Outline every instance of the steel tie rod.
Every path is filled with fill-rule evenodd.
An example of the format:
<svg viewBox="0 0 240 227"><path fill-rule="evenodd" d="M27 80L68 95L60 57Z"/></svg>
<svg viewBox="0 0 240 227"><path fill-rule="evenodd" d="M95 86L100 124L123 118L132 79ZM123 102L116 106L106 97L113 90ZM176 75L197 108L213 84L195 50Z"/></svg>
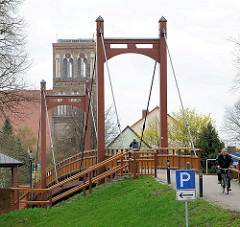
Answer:
<svg viewBox="0 0 240 227"><path fill-rule="evenodd" d="M51 144L51 148L53 157L54 166L56 179L56 183L59 183L57 175L57 171L56 167L55 156L53 147L53 143L51 131L50 126L48 112L45 93L44 87L42 91L43 92L45 104L46 113L47 117L49 132Z"/></svg>

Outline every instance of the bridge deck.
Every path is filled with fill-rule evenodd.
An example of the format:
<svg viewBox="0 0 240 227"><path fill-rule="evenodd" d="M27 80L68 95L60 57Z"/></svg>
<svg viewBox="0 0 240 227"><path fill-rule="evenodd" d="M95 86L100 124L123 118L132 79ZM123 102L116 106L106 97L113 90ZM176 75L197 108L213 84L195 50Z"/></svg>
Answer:
<svg viewBox="0 0 240 227"><path fill-rule="evenodd" d="M217 204L227 209L235 210L240 211L240 201L239 197L240 193L240 184L237 183L233 181L231 181L231 185L232 191L231 191L228 196L226 193L222 194L221 186L217 184L217 175L204 175L203 178L203 198L208 201L214 203L212 204ZM158 173L158 177L157 180L161 181L162 182L167 183L167 174L166 170L158 170L157 175ZM171 185L169 185L175 189L175 170L171 170ZM196 180L195 178L196 185L196 189L197 195L199 192L199 176L196 172Z"/></svg>

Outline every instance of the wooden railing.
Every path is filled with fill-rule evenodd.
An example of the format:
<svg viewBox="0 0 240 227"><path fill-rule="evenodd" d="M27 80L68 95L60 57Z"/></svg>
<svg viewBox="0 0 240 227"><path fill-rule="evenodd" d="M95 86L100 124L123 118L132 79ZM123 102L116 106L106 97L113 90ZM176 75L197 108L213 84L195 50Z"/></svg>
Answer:
<svg viewBox="0 0 240 227"><path fill-rule="evenodd" d="M157 177L157 152L155 151L131 151L133 152L129 152L130 168L130 173L131 171L134 175L134 177L139 176L143 176L147 175L149 176L153 176Z"/></svg>
<svg viewBox="0 0 240 227"><path fill-rule="evenodd" d="M58 164L56 166L58 180L61 180L68 177L73 175L81 170L85 169L96 164L97 163L96 158L96 150L89 150L91 151L86 151L82 153L82 152L75 155L62 161ZM47 185L51 185L56 182L56 179L55 168L53 168L47 172L46 177L46 183Z"/></svg>
<svg viewBox="0 0 240 227"><path fill-rule="evenodd" d="M185 169L186 167L186 163L189 162L190 164L190 168L196 170L194 171L199 171L201 168L201 149L180 148L179 148L162 148L158 149L155 149L157 153L158 160L157 164L158 168L167 168L167 160L171 161L170 162L170 168L173 169Z"/></svg>
<svg viewBox="0 0 240 227"><path fill-rule="evenodd" d="M115 174L120 171L121 172L130 164L126 163L124 164L122 159L121 158L129 154L126 151L125 153L121 153L106 160L85 170L70 177L46 189L40 189L18 188L10 188L15 191L17 195L16 202L16 208L19 209L19 204L22 203L29 205L37 205L38 207L42 207L47 208L47 204L49 204L49 208L51 208L53 203L59 200L80 190L83 189L83 194L86 195L86 187L89 187L89 193L93 192L92 191L92 184L113 174ZM63 193L52 198L52 194L53 190L66 184L79 178L83 178L83 182L79 185ZM112 162L116 163L116 160L121 160L120 164L115 167L108 170L98 175L96 174L98 169L108 166ZM20 200L19 192L24 192L27 196L24 197L24 199ZM35 201L30 200L30 193L32 193L32 198L39 198Z"/></svg>
<svg viewBox="0 0 240 227"><path fill-rule="evenodd" d="M185 168L187 162L189 162L192 169L199 171L200 169L200 149L195 149L196 156L193 149L185 148L160 148L156 149L144 149L139 152L157 152L157 168L167 168L166 160L169 160L171 169L178 169ZM79 172L81 165L81 170L91 167L97 163L97 154L96 150L90 150L83 153L79 153L73 156L62 161L56 166L58 179L60 181L73 175ZM48 186L52 186L56 181L55 169L53 168L47 172L46 181ZM123 148L105 148L105 155L106 159L115 155L121 152L123 152ZM39 181L35 188L40 188L41 186ZM124 151L132 151L132 149L128 148Z"/></svg>
<svg viewBox="0 0 240 227"><path fill-rule="evenodd" d="M240 157L236 156L232 154L230 154L232 158L239 160L238 161L238 166L237 164L236 168L230 168L231 174L231 175L235 176L233 175L236 174L239 182L240 184Z"/></svg>
<svg viewBox="0 0 240 227"><path fill-rule="evenodd" d="M112 160L104 164L104 168L108 171L119 171L118 168L121 168L121 174L133 173L135 177L142 175L149 175L156 176L157 168L167 168L167 160L171 161L169 166L173 169L178 169L185 168L186 163L189 162L192 169L199 171L200 169L200 149L195 149L196 156L193 149L181 148L170 148L148 149L139 151L130 149L126 149L124 154L120 159L115 157L123 154L123 149L119 148L107 148L105 151L106 160ZM80 172L80 166L82 170L91 171L92 168L98 166L100 163L96 165L97 161L96 154L96 150L90 150L75 155L62 161L56 166L58 179L59 179L60 183L56 185L56 180L54 168L47 172L47 184L50 190L60 186L74 179L85 176L85 171ZM27 188L18 188L17 191L22 192L21 197L18 197L18 200L27 205L29 204L22 201L28 201L29 195L29 190L24 190ZM48 192L42 191L40 181L34 188L40 190L35 193L41 199L43 194ZM128 165L125 172L124 173L122 167ZM44 206L50 202L46 202L41 204L39 204ZM87 175L90 179L94 176ZM239 173L239 169L234 171ZM81 190L76 188L72 190ZM108 158L114 158L113 160ZM81 187L86 188L83 185ZM17 204L16 200L15 204Z"/></svg>
<svg viewBox="0 0 240 227"><path fill-rule="evenodd" d="M37 205L38 208L47 208L47 206L45 205L49 204L49 208L52 208L52 191L51 191L48 189L39 189L33 188L35 189L25 188L10 188L15 192L16 196L16 199L14 205L16 210L17 209L21 209L20 204L24 204L23 208L28 208L28 207L33 205ZM20 192L21 192L26 195L24 197L20 196ZM36 202L36 200L30 198L31 195L32 197L33 198L39 198ZM41 199L43 200L38 200Z"/></svg>
<svg viewBox="0 0 240 227"><path fill-rule="evenodd" d="M51 208L53 203L70 195L82 189L85 196L86 194L86 186L89 190L90 195L92 191L92 184L98 182L107 177L113 178L113 174L116 175L117 173L121 175L132 174L136 177L136 176L143 175L157 176L157 151L141 151L136 152L132 151L133 152L121 152L116 155L111 157L100 163L90 167L68 178L63 180L59 183L52 186L46 189L40 189L18 188L11 188L17 193L16 204L16 208L20 209L19 208L19 204L22 203L27 204L27 206L35 205L46 208L49 203L49 208ZM52 198L53 190L54 190L66 184L80 178L81 178L83 182L79 182L79 185L64 192ZM23 192L26 196L20 200L19 192ZM37 198L37 201L30 200L30 193L32 193L32 198ZM97 174L101 169L105 170L101 174Z"/></svg>

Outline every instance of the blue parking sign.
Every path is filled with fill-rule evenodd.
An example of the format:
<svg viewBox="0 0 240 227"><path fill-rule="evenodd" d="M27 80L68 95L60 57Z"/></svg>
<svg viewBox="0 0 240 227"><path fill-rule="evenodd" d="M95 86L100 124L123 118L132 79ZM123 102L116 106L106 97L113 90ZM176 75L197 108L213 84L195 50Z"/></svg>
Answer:
<svg viewBox="0 0 240 227"><path fill-rule="evenodd" d="M176 170L176 188L177 190L188 189L195 189L195 171L193 170Z"/></svg>

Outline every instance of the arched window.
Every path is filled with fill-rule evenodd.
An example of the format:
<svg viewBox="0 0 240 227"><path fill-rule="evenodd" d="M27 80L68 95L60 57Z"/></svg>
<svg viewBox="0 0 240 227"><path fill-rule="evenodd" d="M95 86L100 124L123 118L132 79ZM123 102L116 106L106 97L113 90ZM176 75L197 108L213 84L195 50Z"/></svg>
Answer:
<svg viewBox="0 0 240 227"><path fill-rule="evenodd" d="M83 63L83 77L87 77L87 60L88 59L84 58Z"/></svg>
<svg viewBox="0 0 240 227"><path fill-rule="evenodd" d="M66 80L67 76L67 60L68 59L64 58L63 63L63 71L64 77Z"/></svg>
<svg viewBox="0 0 240 227"><path fill-rule="evenodd" d="M56 63L55 61L56 65L56 69L55 67L56 73L55 71L56 75L56 78L60 78L61 77L60 74L60 57L57 53L56 58Z"/></svg>
<svg viewBox="0 0 240 227"><path fill-rule="evenodd" d="M73 78L73 60L74 59L70 58L69 63L69 77L72 78Z"/></svg>
<svg viewBox="0 0 240 227"><path fill-rule="evenodd" d="M78 78L81 78L81 58L78 58Z"/></svg>
<svg viewBox="0 0 240 227"><path fill-rule="evenodd" d="M94 64L95 58L95 54L92 52L90 55L90 77L95 76L92 74L96 73L92 70L94 70Z"/></svg>

